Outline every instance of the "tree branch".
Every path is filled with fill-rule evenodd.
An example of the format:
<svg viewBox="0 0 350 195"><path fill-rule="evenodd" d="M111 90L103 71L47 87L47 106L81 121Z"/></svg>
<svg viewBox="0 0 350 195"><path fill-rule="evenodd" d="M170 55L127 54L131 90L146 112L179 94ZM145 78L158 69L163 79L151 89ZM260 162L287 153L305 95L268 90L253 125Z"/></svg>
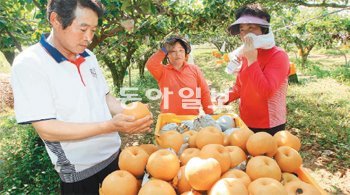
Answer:
<svg viewBox="0 0 350 195"><path fill-rule="evenodd" d="M350 10L350 5L348 4L348 0L344 1L344 4L332 3L328 3L325 1L324 1L321 3L309 3L305 1L304 1L299 0L295 1L295 3L308 7L324 7L341 8L349 8Z"/></svg>
<svg viewBox="0 0 350 195"><path fill-rule="evenodd" d="M6 27L5 30L6 32L14 42L15 45L17 49L21 52L23 51L23 50L20 43L18 42L15 36L13 36L13 35Z"/></svg>
<svg viewBox="0 0 350 195"><path fill-rule="evenodd" d="M32 1L36 7L40 9L41 10L45 9L45 6L41 5L38 1L37 3L37 0L32 0Z"/></svg>
<svg viewBox="0 0 350 195"><path fill-rule="evenodd" d="M116 36L117 32L124 30L124 28L120 26L115 28L114 28L109 31L104 31L107 29L103 29L101 32L101 33L100 37L94 36L92 43L90 44L88 48L91 50L93 50L98 44L102 42L109 37Z"/></svg>

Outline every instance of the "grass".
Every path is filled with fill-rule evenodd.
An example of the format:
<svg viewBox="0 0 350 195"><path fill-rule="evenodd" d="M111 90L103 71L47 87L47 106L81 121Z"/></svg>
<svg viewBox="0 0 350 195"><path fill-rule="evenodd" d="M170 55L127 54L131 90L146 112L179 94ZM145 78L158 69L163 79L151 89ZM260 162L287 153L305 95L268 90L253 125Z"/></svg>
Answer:
<svg viewBox="0 0 350 195"><path fill-rule="evenodd" d="M350 55L350 45L345 45L337 49L327 49L321 48L316 50L315 53L328 55L337 56L343 55L345 54Z"/></svg>
<svg viewBox="0 0 350 195"><path fill-rule="evenodd" d="M297 130L297 132L302 139L303 145L307 145L318 144L320 150L329 150L338 154L335 161L327 165L332 171L336 171L331 167L334 166L337 168L348 167L350 166L349 138L350 132L350 112L350 86L338 82L334 79L330 78L323 78L321 79L314 79L302 81L302 84L289 86L287 99L288 105L288 128ZM307 151L303 151L303 155L314 155Z"/></svg>
<svg viewBox="0 0 350 195"><path fill-rule="evenodd" d="M0 194L57 194L59 187L59 178L57 174L54 170L51 162L45 150L43 143L34 130L30 125L17 125L15 120L13 111L9 111L8 113L0 113L0 161L1 159L0 168Z"/></svg>

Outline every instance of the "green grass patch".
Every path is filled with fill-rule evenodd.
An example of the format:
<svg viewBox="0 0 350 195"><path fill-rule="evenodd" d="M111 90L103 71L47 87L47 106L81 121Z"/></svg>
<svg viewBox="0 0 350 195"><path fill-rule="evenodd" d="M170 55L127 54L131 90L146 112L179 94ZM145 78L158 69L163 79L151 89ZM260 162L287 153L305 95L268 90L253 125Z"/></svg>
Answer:
<svg viewBox="0 0 350 195"><path fill-rule="evenodd" d="M340 66L341 67L336 67L330 70L325 69L320 65L316 63L309 63L308 67L307 68L303 70L303 74L308 75L312 75L317 77L318 78L332 78L342 83L350 85L350 67Z"/></svg>
<svg viewBox="0 0 350 195"><path fill-rule="evenodd" d="M9 67L4 66L0 66L0 73L10 73L11 72L11 68Z"/></svg>
<svg viewBox="0 0 350 195"><path fill-rule="evenodd" d="M0 159L1 160L0 167L0 194L57 194L59 187L59 177L53 167L42 141L34 130L30 125L17 125L13 114L4 114L0 116Z"/></svg>
<svg viewBox="0 0 350 195"><path fill-rule="evenodd" d="M350 112L350 87L339 83L333 79L317 79L298 85L291 85L288 90L287 104L288 110L288 128L294 128L299 129L303 144L311 144L316 143L321 146L321 150L330 150L338 154L338 165L346 167L350 166L349 138L350 132Z"/></svg>
<svg viewBox="0 0 350 195"><path fill-rule="evenodd" d="M329 55L337 56L339 55L350 54L350 47L345 45L340 48L338 49L323 49L323 48L316 50L316 52L314 53Z"/></svg>
<svg viewBox="0 0 350 195"><path fill-rule="evenodd" d="M292 62L296 64L297 72L299 74L311 76L315 76L317 78L332 78L343 84L350 85L350 66L345 66L344 61L339 59L338 57L333 56L331 57L327 57L327 60L322 59L313 57L310 58L309 57L305 68L301 67L301 63L300 59L292 58L291 59Z"/></svg>

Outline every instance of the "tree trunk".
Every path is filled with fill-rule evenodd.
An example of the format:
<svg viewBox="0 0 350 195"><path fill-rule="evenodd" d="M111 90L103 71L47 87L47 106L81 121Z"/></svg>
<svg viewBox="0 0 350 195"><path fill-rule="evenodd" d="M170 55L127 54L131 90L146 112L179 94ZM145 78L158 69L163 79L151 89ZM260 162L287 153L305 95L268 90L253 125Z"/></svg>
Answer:
<svg viewBox="0 0 350 195"><path fill-rule="evenodd" d="M131 87L131 66L128 66L128 71L129 83L129 87Z"/></svg>
<svg viewBox="0 0 350 195"><path fill-rule="evenodd" d="M15 52L13 51L3 51L3 53L6 59L11 66L12 66L12 64L14 60L15 56Z"/></svg>
<svg viewBox="0 0 350 195"><path fill-rule="evenodd" d="M303 49L306 50L302 52L303 56L302 54L302 67L305 68L306 66L307 59L310 53L314 46L315 45L310 45L305 48Z"/></svg>
<svg viewBox="0 0 350 195"><path fill-rule="evenodd" d="M144 79L145 78L144 74L145 70L145 65L141 65L141 68L139 65L139 75L141 79Z"/></svg>
<svg viewBox="0 0 350 195"><path fill-rule="evenodd" d="M347 66L348 65L346 53L341 51L339 48L335 48L344 56L345 62L345 64L343 65Z"/></svg>
<svg viewBox="0 0 350 195"><path fill-rule="evenodd" d="M301 64L302 68L305 68L306 66L306 64L308 56L313 48L315 46L313 45L307 45L309 46L302 45L302 41L301 41L297 39L296 41L295 39L295 43L298 49L298 52L301 57Z"/></svg>
<svg viewBox="0 0 350 195"><path fill-rule="evenodd" d="M303 52L302 53L302 57L301 55L302 59L301 64L304 69L306 66L307 59L308 55Z"/></svg>
<svg viewBox="0 0 350 195"><path fill-rule="evenodd" d="M123 87L123 83L125 75L127 68L128 67L123 67L122 65L118 71L117 72L116 68L114 68L115 70L115 74L112 74L113 79L113 83L116 88L115 89L115 93L118 94L120 93L120 89ZM119 65L115 65L114 67L118 66Z"/></svg>
<svg viewBox="0 0 350 195"><path fill-rule="evenodd" d="M6 32L12 40L16 48L21 52L23 51L21 44L16 38L11 31L9 31L5 26L5 30Z"/></svg>
<svg viewBox="0 0 350 195"><path fill-rule="evenodd" d="M129 49L127 53L126 54L126 59L124 60L120 60L121 58L121 56L116 54L110 57L107 55L102 55L101 59L102 59L109 69L112 75L113 83L114 88L115 86L114 93L114 94L118 94L120 93L120 89L123 87L123 83L127 68L130 66L131 62L132 55L133 55L137 48L135 47L131 47L133 48L127 48ZM120 59L115 61L113 60L111 60L111 58L116 59Z"/></svg>
<svg viewBox="0 0 350 195"><path fill-rule="evenodd" d="M220 42L211 41L211 42L217 49L218 50L220 51L222 43L221 45Z"/></svg>
<svg viewBox="0 0 350 195"><path fill-rule="evenodd" d="M127 67L124 67L121 62L121 64L113 63L107 57L103 57L102 59L109 69L111 73L113 82L113 86L115 86L113 93L115 94L119 94L120 90L123 85L123 81L124 81L125 74ZM119 68L118 70L118 66L120 66Z"/></svg>

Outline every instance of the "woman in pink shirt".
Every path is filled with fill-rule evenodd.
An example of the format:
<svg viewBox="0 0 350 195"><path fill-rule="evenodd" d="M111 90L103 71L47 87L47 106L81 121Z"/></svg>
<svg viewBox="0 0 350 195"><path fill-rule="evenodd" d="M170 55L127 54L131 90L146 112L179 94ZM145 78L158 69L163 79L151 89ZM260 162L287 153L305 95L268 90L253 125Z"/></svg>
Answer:
<svg viewBox="0 0 350 195"><path fill-rule="evenodd" d="M249 128L255 132L264 131L273 135L277 132L285 129L286 119L286 97L288 82L289 65L290 65L289 59L285 51L274 45L274 40L272 35L272 41L265 41L270 39L261 38L266 36L272 34L269 22L270 22L270 15L262 8L257 4L253 4L240 8L236 13L236 20L228 29L231 35L239 35L243 42L243 46L240 51L238 56L241 66L238 71L236 82L230 92L226 96L225 105L237 99L240 99L239 103L240 117L246 123Z"/></svg>
<svg viewBox="0 0 350 195"><path fill-rule="evenodd" d="M186 40L179 36L172 36L166 40L163 48L154 53L147 61L146 66L149 71L157 81L160 89L162 93L161 110L162 113L173 113L179 115L198 115L201 106L206 114L213 114L212 104L210 94L209 88L199 67L193 64L188 64L186 61L191 50L189 43ZM163 61L166 57L168 64L164 66Z"/></svg>

